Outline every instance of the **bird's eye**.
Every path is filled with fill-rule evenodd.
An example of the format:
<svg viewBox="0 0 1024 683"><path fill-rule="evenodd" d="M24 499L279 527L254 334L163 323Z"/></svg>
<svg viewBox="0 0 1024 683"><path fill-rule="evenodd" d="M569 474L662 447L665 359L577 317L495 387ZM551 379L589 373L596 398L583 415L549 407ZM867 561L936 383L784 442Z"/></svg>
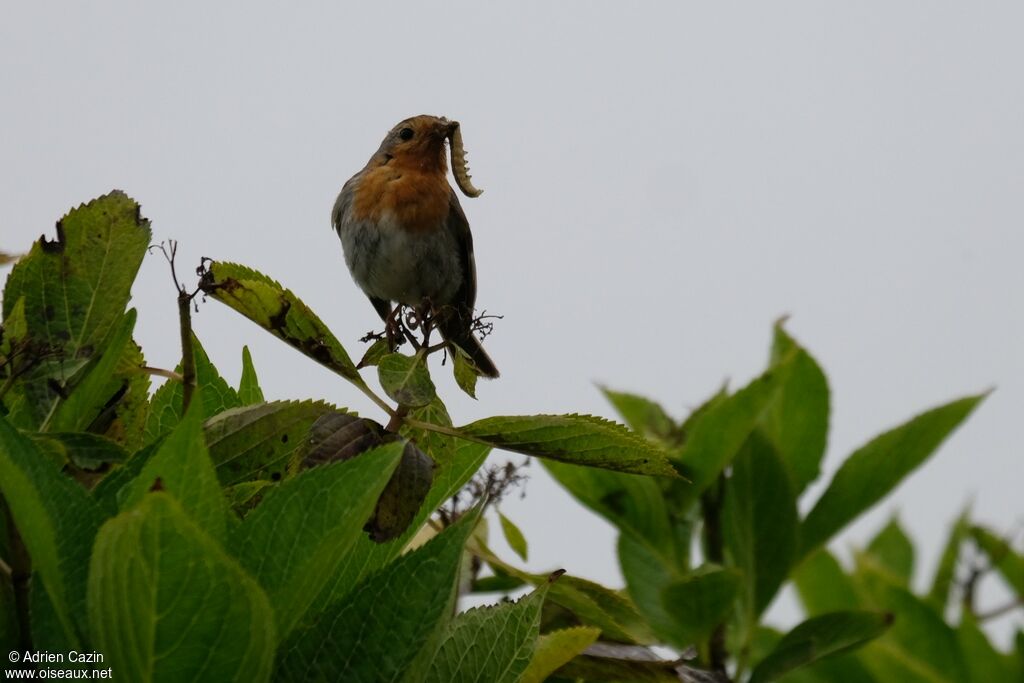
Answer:
<svg viewBox="0 0 1024 683"><path fill-rule="evenodd" d="M414 136L414 132L411 128L405 127L407 128L402 128L399 132L399 137L404 141L411 140Z"/></svg>

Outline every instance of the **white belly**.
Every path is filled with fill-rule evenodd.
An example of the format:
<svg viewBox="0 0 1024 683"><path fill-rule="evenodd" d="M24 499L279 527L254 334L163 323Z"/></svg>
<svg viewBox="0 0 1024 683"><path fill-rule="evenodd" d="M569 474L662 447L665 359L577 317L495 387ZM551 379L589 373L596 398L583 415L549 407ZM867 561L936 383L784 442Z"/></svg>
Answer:
<svg viewBox="0 0 1024 683"><path fill-rule="evenodd" d="M411 233L398 229L386 217L380 224L367 221L344 221L340 233L346 261L353 278L366 294L381 299L412 305L419 305L426 296L435 304L451 303L463 279L459 246L451 233L443 228L431 233Z"/></svg>

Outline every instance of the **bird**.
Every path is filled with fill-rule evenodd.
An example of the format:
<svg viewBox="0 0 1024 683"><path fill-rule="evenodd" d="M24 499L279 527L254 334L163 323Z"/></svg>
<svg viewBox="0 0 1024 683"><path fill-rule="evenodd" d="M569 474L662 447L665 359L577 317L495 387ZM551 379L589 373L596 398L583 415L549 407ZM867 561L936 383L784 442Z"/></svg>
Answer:
<svg viewBox="0 0 1024 683"><path fill-rule="evenodd" d="M446 342L461 349L471 361L478 375L496 379L500 372L472 331L477 285L472 233L456 192L448 183L446 142L450 142L453 175L461 191L471 198L482 194L470 183L459 123L443 117L420 115L402 120L389 131L366 165L343 185L332 210L332 224L341 241L345 261L351 275L386 324L390 339L398 304L413 307L421 317L427 313Z"/></svg>

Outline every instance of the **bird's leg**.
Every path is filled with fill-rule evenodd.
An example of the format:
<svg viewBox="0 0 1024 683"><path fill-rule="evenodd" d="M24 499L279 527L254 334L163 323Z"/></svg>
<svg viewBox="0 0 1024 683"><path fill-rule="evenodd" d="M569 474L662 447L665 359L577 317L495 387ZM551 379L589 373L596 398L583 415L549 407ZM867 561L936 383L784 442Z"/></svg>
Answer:
<svg viewBox="0 0 1024 683"><path fill-rule="evenodd" d="M422 328L423 336L422 346L429 349L429 338L434 325L433 307L429 297L424 297L420 305L417 309L416 313Z"/></svg>
<svg viewBox="0 0 1024 683"><path fill-rule="evenodd" d="M385 331L390 353L396 351L399 341L402 335L401 326L401 316L402 304L397 304L388 315L385 321Z"/></svg>

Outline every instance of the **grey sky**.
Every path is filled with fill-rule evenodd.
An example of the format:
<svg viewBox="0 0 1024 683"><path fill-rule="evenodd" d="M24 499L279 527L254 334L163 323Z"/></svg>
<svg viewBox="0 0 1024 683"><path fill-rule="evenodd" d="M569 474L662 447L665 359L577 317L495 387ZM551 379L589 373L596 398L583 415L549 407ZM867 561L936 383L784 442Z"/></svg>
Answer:
<svg viewBox="0 0 1024 683"><path fill-rule="evenodd" d="M480 307L506 316L486 345L504 376L480 387L478 403L461 396L445 371L434 371L456 423L491 414L577 411L611 415L592 382L649 394L680 417L729 377L737 387L765 364L772 320L789 312L789 329L824 364L834 395L827 473L864 440L932 405L995 385L999 388L930 463L837 544L841 549L869 537L895 509L925 551L917 569L931 571L946 525L971 498L976 516L998 529L1019 528L1024 512L1019 426L1024 397L1024 236L1024 44L1020 39L1024 7L1009 3L837 3L663 4L516 3L514 12L485 4L308 3L287 8L264 3L122 3L6 4L1 22L0 248L21 251L69 207L118 186L141 202L158 239L178 238L185 272L203 256L240 261L282 280L318 312L356 355L358 336L378 325L375 313L349 278L327 218L341 183L364 164L390 126L408 115L430 113L460 119L480 199L463 201L476 241ZM531 541L531 567L569 571L615 584L619 581L610 529L567 499L534 465L527 499L504 505ZM212 301L197 315L196 327L216 363L235 381L241 344L249 344L268 397L320 397L380 417L345 384ZM139 338L152 365L173 366L176 358L173 294L164 262L149 257L135 289Z"/></svg>

